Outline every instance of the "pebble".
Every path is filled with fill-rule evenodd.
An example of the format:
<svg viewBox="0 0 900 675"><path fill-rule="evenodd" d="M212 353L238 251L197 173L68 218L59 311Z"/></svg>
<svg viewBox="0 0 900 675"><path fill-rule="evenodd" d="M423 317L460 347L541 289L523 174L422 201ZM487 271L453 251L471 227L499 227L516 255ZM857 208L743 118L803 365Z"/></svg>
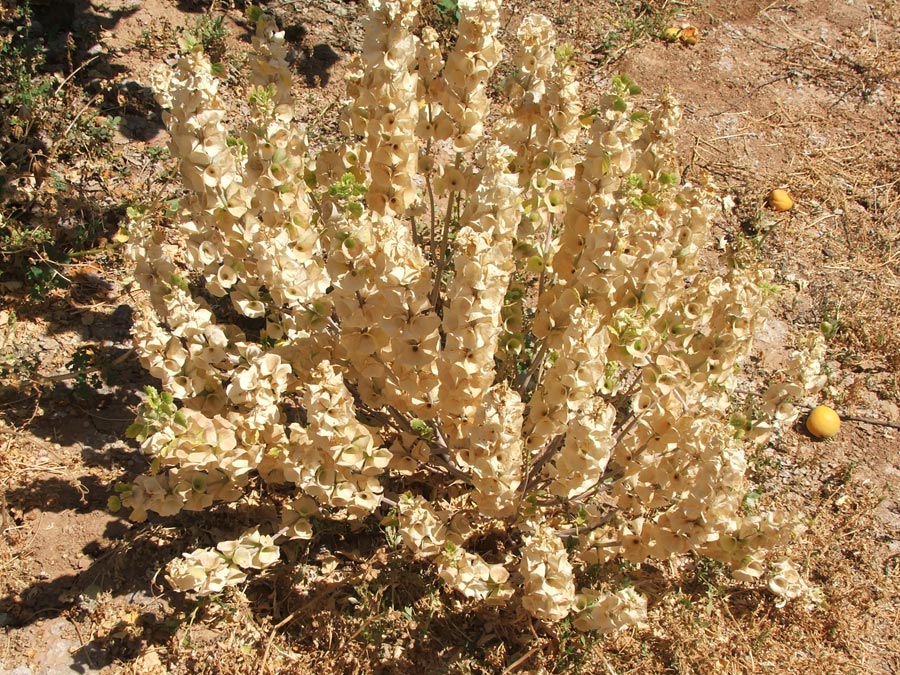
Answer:
<svg viewBox="0 0 900 675"><path fill-rule="evenodd" d="M26 665L21 665L9 671L0 671L0 675L33 675L31 668Z"/></svg>

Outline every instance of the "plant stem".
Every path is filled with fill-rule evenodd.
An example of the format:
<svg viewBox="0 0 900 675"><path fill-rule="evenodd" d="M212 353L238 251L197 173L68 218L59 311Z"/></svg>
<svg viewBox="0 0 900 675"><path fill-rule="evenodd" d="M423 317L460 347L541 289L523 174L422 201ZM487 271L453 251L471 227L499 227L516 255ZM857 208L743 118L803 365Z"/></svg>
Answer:
<svg viewBox="0 0 900 675"><path fill-rule="evenodd" d="M437 259L438 266L436 272L434 285L430 299L432 305L435 309L435 312L439 310L441 284L444 271L446 266L447 252L449 245L449 230L452 217L452 210L454 201L458 193L454 192L448 197L447 211L445 215L443 226L439 256Z"/></svg>
<svg viewBox="0 0 900 675"><path fill-rule="evenodd" d="M540 472L546 464L552 457L562 446L565 438L565 434L559 434L552 440L531 465L526 476L519 489L523 493L527 491L529 485L532 481Z"/></svg>
<svg viewBox="0 0 900 675"><path fill-rule="evenodd" d="M547 342L542 342L527 371L521 375L519 381L516 385L516 391L519 393L520 397L524 397L524 393L527 389L535 372L540 368L544 361L548 349Z"/></svg>

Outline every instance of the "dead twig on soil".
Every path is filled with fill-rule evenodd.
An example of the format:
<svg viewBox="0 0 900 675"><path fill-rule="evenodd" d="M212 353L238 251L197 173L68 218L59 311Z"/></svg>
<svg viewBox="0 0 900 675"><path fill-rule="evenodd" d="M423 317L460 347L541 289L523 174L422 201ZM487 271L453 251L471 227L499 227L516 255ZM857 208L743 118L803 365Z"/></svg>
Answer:
<svg viewBox="0 0 900 675"><path fill-rule="evenodd" d="M97 667L90 654L89 646L90 642L85 642L76 621L70 617L66 617L67 619L74 629L80 644L80 648L82 649L89 666L93 669Z"/></svg>
<svg viewBox="0 0 900 675"><path fill-rule="evenodd" d="M259 672L263 675L267 672L267 663L272 646L279 630L288 624L300 614L303 608L299 608L291 613L272 628L269 635L264 653L261 662ZM271 670L269 672L275 673L275 671Z"/></svg>
<svg viewBox="0 0 900 675"><path fill-rule="evenodd" d="M868 424L889 427L889 428L900 429L900 423L898 423L870 418L851 415L845 415L841 414L840 416L842 420L853 421Z"/></svg>
<svg viewBox="0 0 900 675"><path fill-rule="evenodd" d="M515 670L529 659L539 650L540 646L533 647L520 657L513 662L502 671L501 675L507 675Z"/></svg>
<svg viewBox="0 0 900 675"><path fill-rule="evenodd" d="M132 348L114 359L109 364L101 366L96 366L89 368L67 373L63 373L50 376L41 376L42 383L53 383L75 378L88 374L99 372L111 367L119 365L128 359L136 350Z"/></svg>

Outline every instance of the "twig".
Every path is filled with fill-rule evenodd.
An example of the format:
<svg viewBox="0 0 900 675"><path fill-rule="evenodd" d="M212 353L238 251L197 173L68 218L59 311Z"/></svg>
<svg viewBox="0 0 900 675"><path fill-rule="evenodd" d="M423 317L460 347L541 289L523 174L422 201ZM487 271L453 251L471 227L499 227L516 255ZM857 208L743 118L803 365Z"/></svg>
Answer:
<svg viewBox="0 0 900 675"><path fill-rule="evenodd" d="M276 635L279 629L280 629L292 621L301 612L303 608L298 608L273 627L270 633L262 659L260 667L260 673L265 673L267 668L267 661ZM276 672L272 670L271 672Z"/></svg>
<svg viewBox="0 0 900 675"><path fill-rule="evenodd" d="M99 58L100 55L98 54L89 59L82 64L77 68L70 73L59 85L54 92L53 97L57 96L65 85L80 71L86 67Z"/></svg>
<svg viewBox="0 0 900 675"><path fill-rule="evenodd" d="M68 254L68 258L78 258L83 257L97 253L105 252L114 248L118 243L111 243L104 246L99 247L80 251L73 252ZM68 266L68 265L62 264Z"/></svg>
<svg viewBox="0 0 900 675"><path fill-rule="evenodd" d="M335 105L335 101L332 101L314 118L308 126L314 126L318 124L324 117Z"/></svg>
<svg viewBox="0 0 900 675"><path fill-rule="evenodd" d="M52 383L75 378L88 374L102 371L108 368L119 365L129 358L135 351L134 347L123 353L108 364L89 368L77 371L67 373L63 373L50 376L40 376L41 381L45 383Z"/></svg>
<svg viewBox="0 0 900 675"><path fill-rule="evenodd" d="M95 96L88 101L79 111L72 120L62 135L62 138L66 138L71 130L85 111L91 106L93 105L97 97Z"/></svg>
<svg viewBox="0 0 900 675"><path fill-rule="evenodd" d="M517 669L522 664L528 660L540 647L539 645L533 647L520 657L513 662L502 671L501 675L507 675Z"/></svg>
<svg viewBox="0 0 900 675"><path fill-rule="evenodd" d="M0 570L4 569L10 564L24 556L39 534L43 519L43 512L41 512L38 518L38 521L34 527L30 540L23 546L19 548L21 549L0 565Z"/></svg>
<svg viewBox="0 0 900 675"><path fill-rule="evenodd" d="M606 658L602 653L600 653L600 657L603 661L603 662L607 669L610 675L617 675L616 671L614 669Z"/></svg>
<svg viewBox="0 0 900 675"><path fill-rule="evenodd" d="M457 193L453 192L448 199L447 209L443 226L439 257L436 262L438 266L435 275L435 283L431 294L430 301L435 310L438 311L441 295L440 295L443 274L446 266L447 251L449 244L449 233L452 216L453 203ZM435 246L432 250L436 250Z"/></svg>
<svg viewBox="0 0 900 675"><path fill-rule="evenodd" d="M548 351L548 343L545 339L541 344L530 365L527 371L521 375L521 380L514 386L521 397L527 389L534 374L537 370L543 364L545 355Z"/></svg>
<svg viewBox="0 0 900 675"><path fill-rule="evenodd" d="M523 493L527 492L528 487L532 480L537 477L544 466L552 457L556 452L562 448L565 437L565 433L556 435L541 454L537 456L535 460L531 465L527 474L519 489Z"/></svg>
<svg viewBox="0 0 900 675"><path fill-rule="evenodd" d="M88 664L93 670L97 667L91 656L89 646L89 642L85 642L82 636L79 628L76 622L67 616L69 623L73 626Z"/></svg>

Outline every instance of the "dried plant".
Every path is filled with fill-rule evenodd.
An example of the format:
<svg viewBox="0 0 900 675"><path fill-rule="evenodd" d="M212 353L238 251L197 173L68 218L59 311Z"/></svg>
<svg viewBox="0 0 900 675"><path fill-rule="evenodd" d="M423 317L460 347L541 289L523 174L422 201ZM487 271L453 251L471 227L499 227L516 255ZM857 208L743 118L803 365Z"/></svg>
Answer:
<svg viewBox="0 0 900 675"><path fill-rule="evenodd" d="M741 364L765 318L772 277L738 250L701 265L712 219L722 207L711 185L682 182L674 144L679 108L667 95L646 111L636 105L637 85L621 76L594 109L583 109L570 51L556 47L551 22L536 14L522 20L500 102L492 104L488 86L504 50L498 39L499 1L459 0L458 38L446 52L432 28L418 25L418 0L371 0L364 48L350 77L342 146L311 156L294 112L283 38L265 16L259 17L252 61L252 119L240 133L232 135L210 62L198 48L185 54L174 71L160 72L157 86L188 197L178 224L184 245L171 244L149 220L132 222L130 247L138 279L152 301L137 318L135 340L143 362L164 388L149 395L131 432L153 460L151 473L120 487L112 506L125 505L135 520L247 499L269 499L281 521L260 524L237 539L191 553L169 565L167 578L179 589L211 594L279 561L279 543L314 537L317 521L392 517L402 543L461 595L493 604L516 600L535 618L554 621L573 614L576 627L608 631L642 620L647 601L631 587L596 569L693 553L728 562L737 578L758 579L766 573L766 553L795 532L795 522L777 513L744 513L746 449L798 415L791 402L820 388L821 339L798 351L793 368L758 397L752 415L735 415ZM776 562L770 588L787 598L801 593L804 583L791 564Z"/></svg>

